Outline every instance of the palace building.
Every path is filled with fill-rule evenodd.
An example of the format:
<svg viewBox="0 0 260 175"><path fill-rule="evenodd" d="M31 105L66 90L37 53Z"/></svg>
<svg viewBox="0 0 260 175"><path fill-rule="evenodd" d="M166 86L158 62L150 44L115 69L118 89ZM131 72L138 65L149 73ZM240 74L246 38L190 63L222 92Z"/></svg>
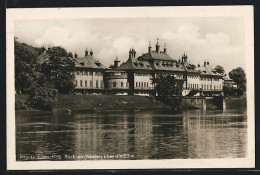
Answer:
<svg viewBox="0 0 260 175"><path fill-rule="evenodd" d="M75 90L76 92L87 93L103 93L104 87L104 80L103 76L106 69L99 61L99 59L95 58L92 49L91 49L90 53L86 48L85 55L85 56L81 58L78 57L76 53L75 53L74 57L76 69L75 76Z"/></svg>
<svg viewBox="0 0 260 175"><path fill-rule="evenodd" d="M137 51L132 47L129 51L129 55L127 61L119 65L120 61L117 57L109 68L106 68L100 63L98 59L93 56L93 51L88 52L88 50L85 51L85 57L79 59L75 53L76 73L75 83L76 87L76 91L83 93L102 93L120 95L134 95L147 96L156 94L154 90L155 85L152 81L160 74L174 76L179 81L183 81L183 90L182 95L185 96L194 90L204 94L221 94L223 87L223 75L219 74L212 69L209 64L209 61L205 61L203 65L198 64L197 67L194 65L189 63L187 54L185 52L178 60L168 56L166 43L161 51L158 38L155 46L155 50L152 50L151 43L150 41L147 52L137 57Z"/></svg>

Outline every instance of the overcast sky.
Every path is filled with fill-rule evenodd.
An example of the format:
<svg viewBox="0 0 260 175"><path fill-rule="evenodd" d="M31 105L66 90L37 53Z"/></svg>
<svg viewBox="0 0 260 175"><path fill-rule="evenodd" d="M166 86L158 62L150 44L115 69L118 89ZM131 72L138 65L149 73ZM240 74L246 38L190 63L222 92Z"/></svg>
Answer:
<svg viewBox="0 0 260 175"><path fill-rule="evenodd" d="M18 37L18 41L39 47L43 45L48 46L62 46L68 51L77 52L79 56L84 56L84 52L86 48L93 50L94 54L105 66L109 66L117 56L122 61L126 61L128 57L128 51L132 46L136 51L138 56L147 52L147 48L150 40L154 51L157 38L159 38L159 42L162 51L165 42L167 46L167 52L172 58L177 59L181 56L183 52L187 53L190 63L197 65L199 61L202 65L204 60L209 60L211 66L220 65L224 67L227 73L233 69L239 67L245 68L245 35L243 18L239 17L177 17L175 18L149 18L93 19L55 19L19 20L15 21L14 34Z"/></svg>

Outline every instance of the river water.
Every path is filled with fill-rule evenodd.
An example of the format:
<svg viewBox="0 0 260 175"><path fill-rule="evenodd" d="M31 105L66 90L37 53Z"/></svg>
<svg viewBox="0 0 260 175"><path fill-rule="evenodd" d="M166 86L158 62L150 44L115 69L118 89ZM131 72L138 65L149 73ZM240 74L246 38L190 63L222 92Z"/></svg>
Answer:
<svg viewBox="0 0 260 175"><path fill-rule="evenodd" d="M80 160L121 159L185 159L189 158L193 159L198 158L238 158L247 156L247 115L245 109L230 109L225 111L217 110L194 110L184 111L177 113L157 111L135 112L120 112L116 111L112 112L74 112L70 113L58 111L54 113L46 112L16 112L16 157L18 161L35 160Z"/></svg>

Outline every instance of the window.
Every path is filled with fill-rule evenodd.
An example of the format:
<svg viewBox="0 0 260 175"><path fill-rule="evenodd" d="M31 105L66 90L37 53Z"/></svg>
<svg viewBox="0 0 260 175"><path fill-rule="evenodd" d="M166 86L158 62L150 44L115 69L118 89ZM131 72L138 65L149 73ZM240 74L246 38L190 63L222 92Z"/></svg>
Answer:
<svg viewBox="0 0 260 175"><path fill-rule="evenodd" d="M87 80L85 80L85 87L87 87Z"/></svg>
<svg viewBox="0 0 260 175"><path fill-rule="evenodd" d="M147 86L148 88L149 84L147 81Z"/></svg>
<svg viewBox="0 0 260 175"><path fill-rule="evenodd" d="M143 82L141 82L141 87L143 87Z"/></svg>
<svg viewBox="0 0 260 175"><path fill-rule="evenodd" d="M81 74L79 73L81 72L77 71L77 75Z"/></svg>
<svg viewBox="0 0 260 175"><path fill-rule="evenodd" d="M121 87L123 87L123 82L121 82Z"/></svg>
<svg viewBox="0 0 260 175"><path fill-rule="evenodd" d="M77 79L75 82L75 86L77 86L78 82L77 84Z"/></svg>
<svg viewBox="0 0 260 175"><path fill-rule="evenodd" d="M90 82L90 87L93 87L93 84L91 79Z"/></svg>
<svg viewBox="0 0 260 175"><path fill-rule="evenodd" d="M136 88L138 86L138 82L136 82Z"/></svg>
<svg viewBox="0 0 260 175"><path fill-rule="evenodd" d="M100 84L101 88L103 88L103 81L101 79Z"/></svg>
<svg viewBox="0 0 260 175"><path fill-rule="evenodd" d="M91 72L88 74L92 76L93 74L93 72Z"/></svg>
<svg viewBox="0 0 260 175"><path fill-rule="evenodd" d="M116 87L116 82L113 82L113 87Z"/></svg>
<svg viewBox="0 0 260 175"><path fill-rule="evenodd" d="M80 80L80 87L82 87L82 80Z"/></svg>
<svg viewBox="0 0 260 175"><path fill-rule="evenodd" d="M139 83L139 88L140 86L140 81Z"/></svg>
<svg viewBox="0 0 260 175"><path fill-rule="evenodd" d="M208 90L208 86L207 84L207 88Z"/></svg>
<svg viewBox="0 0 260 175"><path fill-rule="evenodd" d="M144 81L144 87L146 87L146 83Z"/></svg>
<svg viewBox="0 0 260 175"><path fill-rule="evenodd" d="M98 80L96 80L96 88L100 87L99 86Z"/></svg>

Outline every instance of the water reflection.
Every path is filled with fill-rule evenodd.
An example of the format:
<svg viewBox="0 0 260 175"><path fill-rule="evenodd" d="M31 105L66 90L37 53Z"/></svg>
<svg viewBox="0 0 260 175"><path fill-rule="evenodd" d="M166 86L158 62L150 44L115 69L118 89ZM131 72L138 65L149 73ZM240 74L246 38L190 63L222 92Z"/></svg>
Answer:
<svg viewBox="0 0 260 175"><path fill-rule="evenodd" d="M90 155L95 157L84 157L80 159L108 159L105 155L128 154L134 156L128 159L151 159L200 158L245 157L247 148L247 119L245 110L238 109L236 110L216 111L204 111L200 110L184 111L180 114L176 114L159 112L133 112L73 113L69 115L63 112L51 113L27 112L16 112L16 142L17 160L26 160L20 155L60 155L62 160L68 160L65 156ZM127 157L110 157L109 159L124 159Z"/></svg>

